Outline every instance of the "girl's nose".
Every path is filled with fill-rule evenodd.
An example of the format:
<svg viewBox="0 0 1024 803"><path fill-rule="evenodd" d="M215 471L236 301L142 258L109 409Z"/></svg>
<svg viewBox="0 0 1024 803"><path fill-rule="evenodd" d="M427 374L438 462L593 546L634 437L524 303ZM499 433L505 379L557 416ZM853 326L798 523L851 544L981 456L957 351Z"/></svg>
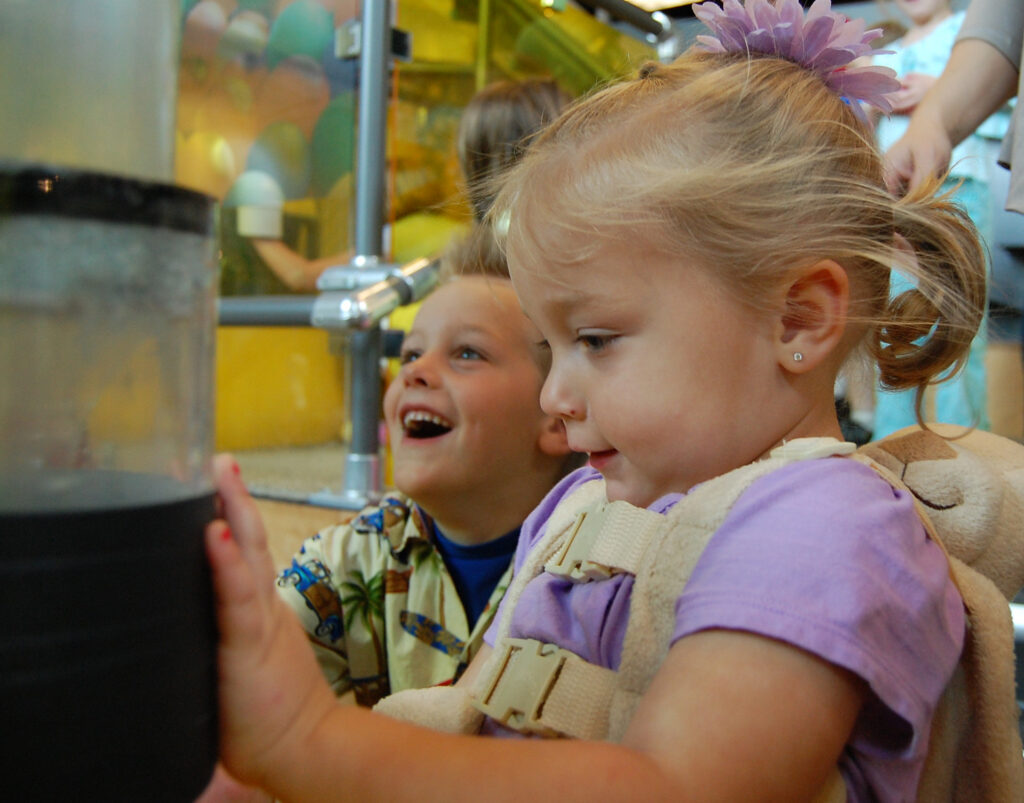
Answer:
<svg viewBox="0 0 1024 803"><path fill-rule="evenodd" d="M540 401L541 407L546 414L565 420L582 420L585 416L585 405L579 393L574 390L572 384L564 371L559 370L553 365L541 389Z"/></svg>

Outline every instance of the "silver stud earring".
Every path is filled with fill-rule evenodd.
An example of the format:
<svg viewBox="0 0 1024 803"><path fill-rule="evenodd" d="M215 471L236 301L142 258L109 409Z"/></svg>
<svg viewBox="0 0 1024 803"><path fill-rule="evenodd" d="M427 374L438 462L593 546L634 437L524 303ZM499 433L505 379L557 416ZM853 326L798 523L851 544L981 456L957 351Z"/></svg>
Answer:
<svg viewBox="0 0 1024 803"><path fill-rule="evenodd" d="M800 362L803 360L804 356L801 352L795 352L793 355L793 360L796 362Z"/></svg>

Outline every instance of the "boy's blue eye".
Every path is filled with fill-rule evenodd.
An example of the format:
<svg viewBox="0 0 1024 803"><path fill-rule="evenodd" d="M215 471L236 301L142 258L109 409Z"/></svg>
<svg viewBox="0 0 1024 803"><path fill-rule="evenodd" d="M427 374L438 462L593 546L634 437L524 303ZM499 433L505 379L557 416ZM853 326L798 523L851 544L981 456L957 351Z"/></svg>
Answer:
<svg viewBox="0 0 1024 803"><path fill-rule="evenodd" d="M399 360L401 365L405 365L414 361L420 356L420 352L411 350L409 351L403 351L400 355Z"/></svg>
<svg viewBox="0 0 1024 803"><path fill-rule="evenodd" d="M456 358L462 360L479 360L483 359L483 355L475 349L464 345L456 350Z"/></svg>

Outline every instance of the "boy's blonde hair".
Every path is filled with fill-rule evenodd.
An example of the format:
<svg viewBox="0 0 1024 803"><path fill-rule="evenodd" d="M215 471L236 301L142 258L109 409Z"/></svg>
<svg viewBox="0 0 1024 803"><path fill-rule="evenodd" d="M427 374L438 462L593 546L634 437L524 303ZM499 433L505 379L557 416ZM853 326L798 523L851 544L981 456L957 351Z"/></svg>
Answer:
<svg viewBox="0 0 1024 803"><path fill-rule="evenodd" d="M452 240L441 255L440 264L440 276L442 280L458 276L478 275L506 279L510 278L506 255L495 239L491 226L482 222L475 223L467 234Z"/></svg>
<svg viewBox="0 0 1024 803"><path fill-rule="evenodd" d="M509 172L490 215L508 223L508 238L525 269L540 269L545 263L580 264L609 240L637 242L637 248L679 255L680 267L695 264L719 277L725 287L756 311L794 270L830 258L842 265L850 275L852 328L841 357L861 340L879 365L882 384L893 389L919 388L951 366L959 367L982 318L986 294L984 255L969 217L946 196L934 196L939 181L897 200L885 188L881 158L869 132L845 102L809 71L781 58L711 53L692 49L670 65L646 65L635 80L611 86L578 103L536 139L521 163ZM889 301L889 272L894 265L915 278L919 287Z"/></svg>

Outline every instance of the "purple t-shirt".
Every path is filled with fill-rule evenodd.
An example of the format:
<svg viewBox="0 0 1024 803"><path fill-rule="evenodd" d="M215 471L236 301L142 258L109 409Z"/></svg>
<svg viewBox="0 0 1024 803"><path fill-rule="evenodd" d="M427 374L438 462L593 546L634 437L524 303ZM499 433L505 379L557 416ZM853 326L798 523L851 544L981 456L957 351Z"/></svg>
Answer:
<svg viewBox="0 0 1024 803"><path fill-rule="evenodd" d="M860 676L873 692L839 762L851 800L912 800L927 749L927 737L934 708L959 658L964 636L964 611L941 550L927 536L909 497L895 490L869 468L852 460L830 458L792 463L754 482L741 496L707 546L676 605L675 640L704 629L723 628L753 632L796 645ZM578 583L543 573L527 585L514 612L509 635L555 643L596 664L617 669L627 624L633 576L617 574L606 580ZM564 478L524 523L514 565L518 571L558 503L579 486L601 476L587 466ZM667 495L648 508L664 514L681 495ZM501 610L484 639L493 646Z"/></svg>

